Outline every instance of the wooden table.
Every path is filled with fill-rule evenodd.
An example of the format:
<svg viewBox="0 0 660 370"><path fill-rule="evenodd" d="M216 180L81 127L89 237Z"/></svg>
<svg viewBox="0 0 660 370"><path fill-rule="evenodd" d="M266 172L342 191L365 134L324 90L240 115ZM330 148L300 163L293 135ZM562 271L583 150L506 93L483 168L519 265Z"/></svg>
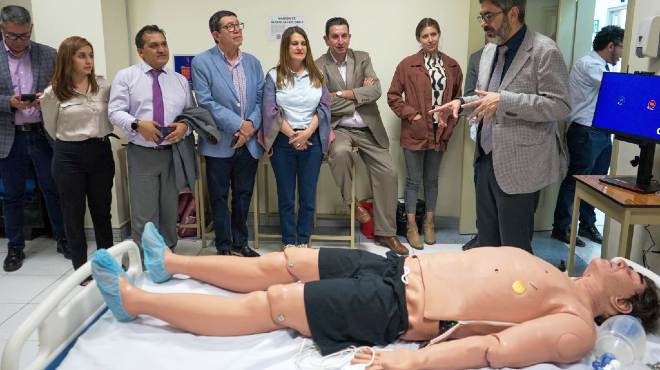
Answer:
<svg viewBox="0 0 660 370"><path fill-rule="evenodd" d="M585 201L602 212L621 223L621 231L619 239L618 256L630 257L632 238L635 224L660 224L660 196L653 194L642 194L633 192L626 189L602 183L598 180L606 176L600 175L575 175L576 187L573 208L567 271L569 275L573 272L577 226L579 215L580 201ZM606 248L604 239L603 250Z"/></svg>

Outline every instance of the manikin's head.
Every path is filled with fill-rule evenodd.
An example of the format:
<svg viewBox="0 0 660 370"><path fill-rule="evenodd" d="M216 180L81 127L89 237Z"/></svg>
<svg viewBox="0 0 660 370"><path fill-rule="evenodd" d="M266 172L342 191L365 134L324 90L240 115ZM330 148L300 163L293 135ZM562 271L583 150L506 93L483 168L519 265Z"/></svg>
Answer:
<svg viewBox="0 0 660 370"><path fill-rule="evenodd" d="M618 63L622 56L624 48L623 49L624 30L616 25L611 25L603 28L596 34L593 43L593 49L604 59L610 64L615 65Z"/></svg>
<svg viewBox="0 0 660 370"><path fill-rule="evenodd" d="M525 14L526 0L480 0L480 15L478 18L489 42L501 45L505 43L521 28L525 21Z"/></svg>
<svg viewBox="0 0 660 370"><path fill-rule="evenodd" d="M647 332L656 331L660 314L658 303L658 289L655 283L647 276L635 270L624 259L616 258L612 260L596 259L591 261L584 272L582 277L591 277L596 285L596 290L600 293L601 305L605 311L601 317L597 318L598 322L611 316L619 314L628 314L639 318Z"/></svg>

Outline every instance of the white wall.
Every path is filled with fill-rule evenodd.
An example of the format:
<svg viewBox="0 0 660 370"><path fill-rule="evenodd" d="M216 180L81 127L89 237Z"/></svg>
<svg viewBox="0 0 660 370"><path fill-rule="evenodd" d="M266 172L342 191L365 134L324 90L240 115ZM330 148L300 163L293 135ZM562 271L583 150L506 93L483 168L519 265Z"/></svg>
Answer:
<svg viewBox="0 0 660 370"><path fill-rule="evenodd" d="M260 59L265 70L271 67L277 62L279 42L269 38L267 25L270 16L294 15L303 17L313 53L316 58L327 49L322 40L325 21L331 16L343 16L351 23L352 47L368 51L371 55L375 70L380 79L384 93L378 102L392 145L391 152L399 174L399 194L403 194L405 171L399 141L400 124L387 105L385 94L396 66L402 58L418 50L414 35L415 25L423 17L434 17L442 27L442 49L457 60L465 69L468 52L469 14L470 1L440 0L435 1L421 0L398 1L390 0L369 0L353 2L348 7L346 2L322 2L322 9L319 2L253 0L249 1L229 0L220 3L209 0L199 0L182 5L180 1L170 0L127 0L129 34L131 38L143 25L155 23L165 29L172 54L196 54L214 45L208 29L208 19L217 10L224 9L233 10L246 25L244 33L245 39L242 49L253 54ZM459 217L463 131L458 129L451 140L440 171L438 215ZM338 189L324 164L319 182L319 191L322 195L318 208L321 213L343 212ZM358 182L358 199L369 196L365 173L361 170ZM271 204L273 208L275 198L274 181L271 181ZM132 62L138 59L133 49Z"/></svg>

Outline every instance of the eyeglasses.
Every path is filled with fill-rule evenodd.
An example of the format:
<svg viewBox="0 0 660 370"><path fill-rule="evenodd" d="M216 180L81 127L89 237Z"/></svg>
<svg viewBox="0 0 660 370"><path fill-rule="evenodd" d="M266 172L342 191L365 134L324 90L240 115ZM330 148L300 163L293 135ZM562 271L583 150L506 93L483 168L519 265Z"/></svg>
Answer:
<svg viewBox="0 0 660 370"><path fill-rule="evenodd" d="M19 39L25 41L29 40L30 38L31 32L24 33L18 34L9 32L5 32L4 35L7 39L14 41L18 40Z"/></svg>
<svg viewBox="0 0 660 370"><path fill-rule="evenodd" d="M221 27L229 32L233 32L237 30L243 30L245 25L244 24L242 21L241 23L231 24L226 25Z"/></svg>
<svg viewBox="0 0 660 370"><path fill-rule="evenodd" d="M500 11L498 12L489 12L482 14L478 15L475 19L478 23L485 22L483 23L488 23L492 22L497 15L504 13L504 11Z"/></svg>

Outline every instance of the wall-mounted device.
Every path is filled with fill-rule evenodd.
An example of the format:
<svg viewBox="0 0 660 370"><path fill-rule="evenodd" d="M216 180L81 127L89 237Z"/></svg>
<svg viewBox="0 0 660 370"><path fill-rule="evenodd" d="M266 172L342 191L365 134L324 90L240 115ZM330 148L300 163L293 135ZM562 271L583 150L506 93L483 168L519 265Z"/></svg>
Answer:
<svg viewBox="0 0 660 370"><path fill-rule="evenodd" d="M638 32L634 37L636 55L640 58L656 58L660 57L660 15L643 19L639 26Z"/></svg>

